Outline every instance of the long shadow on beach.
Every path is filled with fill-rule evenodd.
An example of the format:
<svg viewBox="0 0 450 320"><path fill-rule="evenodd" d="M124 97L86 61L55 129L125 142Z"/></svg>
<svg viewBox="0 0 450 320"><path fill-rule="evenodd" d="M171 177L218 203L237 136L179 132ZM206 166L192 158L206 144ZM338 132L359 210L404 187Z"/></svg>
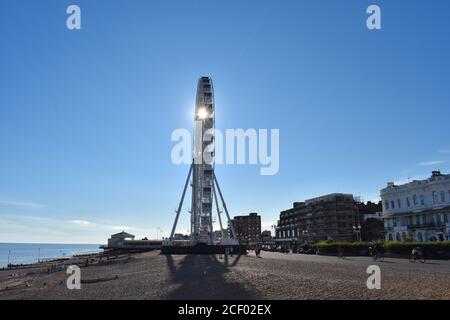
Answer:
<svg viewBox="0 0 450 320"><path fill-rule="evenodd" d="M248 290L240 283L227 281L224 276L239 261L240 256L229 257L224 255L223 262L214 255L201 255L189 254L178 264L178 268L171 255L166 255L167 263L171 276L172 283L178 286L170 292L167 298L172 299L204 300L215 299L259 299L258 295Z"/></svg>

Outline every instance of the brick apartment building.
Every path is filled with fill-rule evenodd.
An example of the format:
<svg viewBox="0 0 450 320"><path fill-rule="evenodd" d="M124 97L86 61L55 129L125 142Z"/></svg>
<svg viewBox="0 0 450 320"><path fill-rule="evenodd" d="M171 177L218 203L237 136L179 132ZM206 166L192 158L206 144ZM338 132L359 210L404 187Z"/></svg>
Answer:
<svg viewBox="0 0 450 320"><path fill-rule="evenodd" d="M249 215L241 216L235 216L231 221L235 229L237 236L241 245L250 245L257 244L261 242L261 217L256 213L250 213ZM229 225L229 231L231 234L231 229Z"/></svg>
<svg viewBox="0 0 450 320"><path fill-rule="evenodd" d="M276 240L278 244L291 245L297 243L321 241L331 239L335 241L352 241L356 239L357 232L359 232L356 202L351 194L335 193L307 200L304 202L295 202L292 208L281 212L276 231Z"/></svg>

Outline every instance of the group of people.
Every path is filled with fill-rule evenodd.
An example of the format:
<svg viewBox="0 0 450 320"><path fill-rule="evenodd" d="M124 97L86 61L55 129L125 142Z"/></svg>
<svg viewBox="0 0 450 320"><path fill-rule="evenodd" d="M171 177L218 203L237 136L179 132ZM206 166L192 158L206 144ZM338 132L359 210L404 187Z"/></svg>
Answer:
<svg viewBox="0 0 450 320"><path fill-rule="evenodd" d="M382 244L378 243L372 243L368 248L368 252L369 256L375 260L379 260L377 259L383 260L385 253L385 249ZM411 259L417 260L418 259L425 260L426 256L425 247L418 245L412 249L411 254ZM337 256L340 258L345 258L344 248L340 245L338 245L337 250ZM253 249L256 257L260 257L261 247L259 246L254 246ZM289 249L287 247L281 246L277 251L285 253L289 253ZM297 248L293 248L293 253L298 252ZM308 252L301 252L304 253L310 253Z"/></svg>
<svg viewBox="0 0 450 320"><path fill-rule="evenodd" d="M369 255L374 258L374 260L384 257L384 255L385 251L383 246L376 243L369 247ZM412 249L411 254L411 259L409 260L415 260L420 259L425 261L426 257L425 247L418 245Z"/></svg>

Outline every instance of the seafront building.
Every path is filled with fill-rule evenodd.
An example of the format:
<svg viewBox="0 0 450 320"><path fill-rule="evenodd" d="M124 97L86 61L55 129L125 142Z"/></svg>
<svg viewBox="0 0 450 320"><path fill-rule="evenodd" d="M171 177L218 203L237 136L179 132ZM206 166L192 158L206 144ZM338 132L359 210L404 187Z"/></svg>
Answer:
<svg viewBox="0 0 450 320"><path fill-rule="evenodd" d="M149 250L162 248L161 247L162 240L151 240L145 239L139 240L135 240L135 236L129 233L123 231L116 234L111 235L108 241L106 246L101 246L102 249L117 250Z"/></svg>
<svg viewBox="0 0 450 320"><path fill-rule="evenodd" d="M125 246L127 242L136 240L135 239L135 235L122 231L122 232L115 234L111 235L111 236L108 240L108 247L112 248L116 248Z"/></svg>
<svg viewBox="0 0 450 320"><path fill-rule="evenodd" d="M401 185L396 185L392 182L388 183L386 188L382 189L380 193L383 209L383 216L386 234L385 235L385 240L395 240L400 241L406 238L411 238L416 241L425 242L432 240L450 240L450 174L443 174L439 171L433 171L430 178L423 180L417 180Z"/></svg>
<svg viewBox="0 0 450 320"><path fill-rule="evenodd" d="M356 239L360 234L361 226L359 222L358 210L353 195L349 194L334 193L300 202L295 202L292 208L282 211L276 229L276 241L278 245L284 245L291 246L297 243L308 243L325 240L342 241L351 241Z"/></svg>
<svg viewBox="0 0 450 320"><path fill-rule="evenodd" d="M251 213L248 215L236 216L230 221L233 225L240 244L245 245L255 245L261 243L261 217L256 213ZM229 231L231 234L231 225L229 225Z"/></svg>

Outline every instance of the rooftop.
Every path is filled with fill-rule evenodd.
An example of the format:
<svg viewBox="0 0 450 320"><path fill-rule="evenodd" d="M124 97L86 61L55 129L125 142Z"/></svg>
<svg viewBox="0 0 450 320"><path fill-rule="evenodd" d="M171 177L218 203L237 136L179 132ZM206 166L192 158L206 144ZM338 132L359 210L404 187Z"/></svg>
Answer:
<svg viewBox="0 0 450 320"><path fill-rule="evenodd" d="M111 235L111 238L133 238L136 236L134 235L133 235L124 231L121 232L116 234Z"/></svg>
<svg viewBox="0 0 450 320"><path fill-rule="evenodd" d="M394 182L388 182L386 187L382 189L381 188L381 193L388 191L398 190L399 191L420 185L424 185L437 182L440 181L446 180L450 180L450 174L443 174L439 171L432 171L432 175L428 178L423 180L414 180L405 184L397 185L396 186Z"/></svg>
<svg viewBox="0 0 450 320"><path fill-rule="evenodd" d="M316 203L322 201L332 201L337 197L341 197L349 199L354 200L354 198L352 194L337 193L332 193L330 194L329 194L313 198L305 200L304 202L295 202L293 203L293 207L285 210L281 211L281 213L292 211L295 211L295 209L299 209L307 207L308 205Z"/></svg>
<svg viewBox="0 0 450 320"><path fill-rule="evenodd" d="M313 203L321 201L328 201L333 200L338 197L341 197L351 199L353 200L354 199L352 194L336 193L332 193L326 195L314 198L309 199L304 202L307 204L307 205Z"/></svg>

